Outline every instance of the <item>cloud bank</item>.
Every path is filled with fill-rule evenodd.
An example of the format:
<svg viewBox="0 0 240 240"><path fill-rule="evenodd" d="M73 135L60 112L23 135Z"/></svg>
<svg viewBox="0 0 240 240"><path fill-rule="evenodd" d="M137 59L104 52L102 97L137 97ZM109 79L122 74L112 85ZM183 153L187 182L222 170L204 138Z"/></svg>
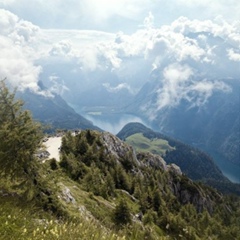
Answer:
<svg viewBox="0 0 240 240"><path fill-rule="evenodd" d="M37 33L40 29L29 22L20 19L15 15L6 10L0 9L0 47L1 51L0 58L0 75L1 79L6 77L10 82L13 86L17 86L19 90L27 88L33 89L36 92L38 88L37 84L39 75L41 71L41 66L34 65L34 60L35 50L28 45L37 37Z"/></svg>
<svg viewBox="0 0 240 240"><path fill-rule="evenodd" d="M121 32L115 34L97 31L43 29L26 20L20 18L9 11L0 9L0 45L1 49L0 62L0 74L1 78L7 77L10 82L21 89L28 88L39 93L38 81L42 80L52 91L57 92L63 96L68 97L70 91L73 98L86 90L92 88L97 85L105 87L108 91L116 93L124 89L135 95L145 83L153 81L157 82L155 91L156 97L154 101L148 103L149 108L159 111L167 107L173 107L177 105L183 100L189 101L194 106L202 106L215 91L231 91L223 79L240 77L240 54L239 50L240 42L240 22L230 23L219 17L214 20L192 20L182 16L170 24L157 27L154 22L155 18L152 13L147 13L140 26L134 33L128 34ZM107 12L114 7L112 2L107 8L103 8L102 12ZM116 6L122 7L122 2L116 0ZM64 4L59 0L56 4ZM93 2L96 6L101 3ZM130 7L129 12L133 11Z"/></svg>
<svg viewBox="0 0 240 240"><path fill-rule="evenodd" d="M222 16L228 21L239 20L240 4L239 0L226 0L210 1L204 0L200 1L194 0L131 0L72 0L68 1L60 0L49 1L35 0L5 0L0 1L0 7L7 9L20 17L29 21L42 28L75 29L85 29L99 30L111 32L115 32L120 30L130 32L134 32L138 25L142 24L142 21L150 11L155 17L156 27L165 24L169 24L181 16L185 16L190 19L206 20L207 19L213 20L217 15Z"/></svg>

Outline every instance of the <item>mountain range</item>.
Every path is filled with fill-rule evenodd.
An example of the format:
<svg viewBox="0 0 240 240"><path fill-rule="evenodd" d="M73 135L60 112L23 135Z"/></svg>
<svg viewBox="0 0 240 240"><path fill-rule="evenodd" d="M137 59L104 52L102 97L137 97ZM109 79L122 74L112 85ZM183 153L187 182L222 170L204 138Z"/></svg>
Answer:
<svg viewBox="0 0 240 240"><path fill-rule="evenodd" d="M159 110L155 115L154 119L150 121L154 129L157 129L166 135L171 136L189 144L200 148L214 155L214 153L220 155L221 157L234 163L240 166L240 114L239 107L240 81L232 79L223 81L231 87L231 91L227 93L221 92L215 92L202 107L192 106L192 103L185 100L181 101L178 106ZM148 118L149 110L142 109L142 106L146 105L153 106L156 98L156 89L160 89L157 85L149 82L144 86L136 96L134 101L127 107L129 111Z"/></svg>
<svg viewBox="0 0 240 240"><path fill-rule="evenodd" d="M138 123L132 123L125 126L118 135L127 142L124 142L109 132L93 130L68 131L63 131L61 146L58 150L60 155L60 159L49 159L47 155L43 161L35 154L37 150L44 149L43 145L46 140L40 126L22 106L22 102L15 99L2 81L1 90L1 107L2 122L0 126L1 135L7 139L0 144L1 159L2 163L0 185L0 226L1 238L26 239L103 239L157 239L162 238L175 239L179 237L189 239L206 239L207 237L221 239L237 239L239 235L239 197L233 194L240 194L239 185L233 184L223 176L210 157L204 153L187 145L156 132ZM186 176L191 175L198 181L194 181ZM220 191L206 185L203 183L217 187ZM56 108L56 103L49 109ZM225 195L221 191L232 195ZM177 164L181 165L183 171Z"/></svg>
<svg viewBox="0 0 240 240"><path fill-rule="evenodd" d="M21 98L25 102L24 107L29 110L30 110L34 118L39 121L47 127L48 131L54 131L57 129L96 129L100 130L99 128L93 125L94 124L82 116L75 112L75 110L69 106L66 102L60 95L56 94L51 94L51 96L46 96L39 94L26 90L26 91L17 93L17 96ZM42 88L45 89L43 85L42 84Z"/></svg>
<svg viewBox="0 0 240 240"><path fill-rule="evenodd" d="M146 125L159 132L205 151L213 157L216 162L227 161L238 167L240 166L240 123L239 98L240 94L238 41L236 29L226 24L224 32L221 24L212 22L192 21L185 18L180 18L170 25L160 28L140 29L131 35L120 33L115 36L111 35L108 40L104 38L109 44L97 43L84 51L86 58L78 59L80 49L75 49L75 45L60 43L37 62L42 68L42 72L39 78L47 90L51 92L55 97L40 105L45 114L33 109L39 104L31 104L30 99L26 101L37 119L47 118L46 122L62 127L81 128L93 128L92 123L78 115L82 112L86 117L90 111L92 122L95 115L101 115L101 121L103 121L105 113L131 114L142 119ZM48 104L56 105L59 110L48 112L42 107ZM38 93L36 99L45 101L42 95ZM95 61L87 61L89 55ZM60 109L66 111L60 115Z"/></svg>
<svg viewBox="0 0 240 240"><path fill-rule="evenodd" d="M157 29L140 29L132 35L118 34L113 42L111 38L109 45L97 44L97 53L93 67L88 61L79 67L73 58L64 58L60 55L39 61L43 68L43 72L40 77L41 81L50 89L55 89L63 99L77 110L81 110L86 112L94 110L99 113L103 110L113 112L129 113L142 118L147 124L156 130L202 149L216 158L223 159L240 166L239 140L240 128L239 98L240 94L238 42L233 28L228 28L229 34L223 31L221 24L193 21L181 17L170 26ZM142 40L140 45L138 39Z"/></svg>

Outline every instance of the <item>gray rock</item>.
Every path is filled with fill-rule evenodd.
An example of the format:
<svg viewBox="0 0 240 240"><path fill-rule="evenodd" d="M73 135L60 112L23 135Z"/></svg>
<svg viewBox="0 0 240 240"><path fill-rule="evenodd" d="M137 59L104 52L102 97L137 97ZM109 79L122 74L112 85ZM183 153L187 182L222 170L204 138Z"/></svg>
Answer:
<svg viewBox="0 0 240 240"><path fill-rule="evenodd" d="M169 164L171 165L167 165L167 167L168 171L172 172L177 175L181 175L180 176L182 175L182 171L181 171L180 167L175 164Z"/></svg>
<svg viewBox="0 0 240 240"><path fill-rule="evenodd" d="M152 167L157 169L161 169L165 171L168 169L167 165L163 158L161 156L153 154L149 152L145 153L139 153L137 154L137 158L140 162L146 166Z"/></svg>
<svg viewBox="0 0 240 240"><path fill-rule="evenodd" d="M76 202L74 198L71 193L69 188L65 187L62 191L62 198L65 202L70 203L71 203L75 204Z"/></svg>

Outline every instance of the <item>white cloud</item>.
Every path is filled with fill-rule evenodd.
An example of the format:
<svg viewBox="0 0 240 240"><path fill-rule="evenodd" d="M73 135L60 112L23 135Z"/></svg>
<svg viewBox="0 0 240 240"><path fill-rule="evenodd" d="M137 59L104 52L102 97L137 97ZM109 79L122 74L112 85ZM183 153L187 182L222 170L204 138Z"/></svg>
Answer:
<svg viewBox="0 0 240 240"><path fill-rule="evenodd" d="M59 76L55 75L51 75L50 77L49 75L49 80L50 80L52 84L50 88L51 89L48 89L49 94L50 96L52 92L53 93L60 95L64 95L62 94L66 91L70 91L69 90L66 86L64 82Z"/></svg>
<svg viewBox="0 0 240 240"><path fill-rule="evenodd" d="M238 61L240 62L240 53L235 52L233 49L228 49L227 51L229 59L233 61L239 62Z"/></svg>
<svg viewBox="0 0 240 240"><path fill-rule="evenodd" d="M154 27L153 22L155 18L151 13L145 18L145 24L134 33L128 34L120 32L113 34L97 31L73 30L41 29L30 22L24 20L5 10L0 10L0 46L2 50L0 58L0 75L7 78L22 88L29 87L37 91L37 80L43 68L35 62L46 66L50 63L54 70L50 69L47 77L53 76L55 70L60 71L55 75L60 77L50 82L53 90L61 94L67 88L77 94L76 85L81 86L100 81L110 91L115 92L125 88L134 93L133 89L139 89L151 78L150 73L154 70L159 72L158 79L162 88L156 89L158 97L155 108L159 110L169 106L175 106L183 99L190 102L194 100L198 106L204 103L212 94L216 90L226 91L226 87L216 82L205 79L228 77L233 77L240 74L240 68L231 69L232 61L239 62L240 56L238 48L240 43L240 36L239 23L230 24L219 17L215 21L207 20L191 20L185 17L175 20L172 24L163 26L159 28ZM119 14L124 17L128 16L134 18L134 12L131 12L131 7L125 14L123 10L123 2L132 7L137 1L116 0L99 10L97 18L110 18L117 13L117 8L120 8ZM105 76L114 76L119 85L112 87L111 78L106 81ZM91 2L96 8L100 3L91 1L85 3L90 7ZM63 65L63 69L58 69L59 62ZM60 76L60 72L66 75L68 79ZM64 3L59 0L55 3L60 5ZM64 63L68 64L65 73ZM136 11L141 12L142 6ZM71 78L74 71L74 80ZM46 3L40 3L46 7ZM77 85L71 82L76 81ZM101 15L106 12L106 16ZM114 9L113 13L109 12Z"/></svg>
<svg viewBox="0 0 240 240"><path fill-rule="evenodd" d="M15 45L12 41L4 39L0 36L0 47L2 50L0 56L0 78L6 78L14 86L18 87L19 90L22 90L26 88L29 88L35 91L38 91L38 87L37 83L38 81L38 77L41 71L41 66L35 66L31 60L29 60L27 56L23 53L19 47Z"/></svg>
<svg viewBox="0 0 240 240"><path fill-rule="evenodd" d="M12 13L3 9L0 9L0 34L5 36L9 34L14 31L14 28L16 24L18 21L18 17Z"/></svg>
<svg viewBox="0 0 240 240"><path fill-rule="evenodd" d="M147 29L152 29L154 26L154 17L152 13L150 11L148 15L144 20L143 24L143 28L144 27Z"/></svg>
<svg viewBox="0 0 240 240"><path fill-rule="evenodd" d="M33 41L40 30L39 27L38 27L27 21L21 20L16 24L13 34L12 32L12 37L15 38L15 42L29 42Z"/></svg>
<svg viewBox="0 0 240 240"><path fill-rule="evenodd" d="M131 91L131 87L126 83L122 83L118 85L115 87L111 87L109 83L104 83L103 85L108 92L112 93L116 93L120 91L125 89L129 91L130 93Z"/></svg>
<svg viewBox="0 0 240 240"><path fill-rule="evenodd" d="M71 57L73 61L77 61L79 66L79 71L84 72L85 80L83 78L78 81L103 81L100 83L107 83L100 77L95 79L91 78L89 74L94 73L99 76L104 72L113 72L120 82L119 87L125 87L127 82L127 88L134 92L133 88L138 89L149 79L149 75L152 70L157 70L162 73L163 77L162 88L157 90L158 96L158 101L154 107L161 110L165 107L177 105L183 99L190 102L196 101L196 105L201 105L211 96L214 91L227 91L223 86L211 81L212 78L232 77L237 74L238 69L226 71L223 67L231 63L226 56L225 44L232 44L240 36L237 26L229 24L222 20L212 21L207 21L191 20L182 17L174 21L171 25L158 28L151 27L138 29L136 32L130 35L118 32L115 36L100 32L82 31L71 30L61 32L60 29L56 35L53 30L47 32L49 41L49 45L57 40L59 41L51 46L59 55L59 59ZM118 87L112 87L110 78L105 87L110 91L117 91ZM233 55L231 51L228 51L229 58ZM204 79L210 79L208 82Z"/></svg>
<svg viewBox="0 0 240 240"><path fill-rule="evenodd" d="M162 110L166 108L171 108L176 106L183 100L188 101L191 107L200 107L204 105L212 95L216 91L228 92L232 90L227 84L220 81L204 79L194 77L194 71L190 67L186 65L172 64L165 68L163 75L164 79L159 79L160 83L160 88L156 92L158 97L156 102L154 104L154 108L150 105L146 110L151 118L154 118L157 112Z"/></svg>
<svg viewBox="0 0 240 240"><path fill-rule="evenodd" d="M158 96L157 105L157 109L159 110L165 107L170 107L175 106L179 103L182 98L185 98L186 92L186 88L191 82L189 81L191 81L190 77L193 75L193 71L189 66L185 65L175 64L171 64L163 70L163 75L164 79L162 80L162 84L161 88L157 91Z"/></svg>
<svg viewBox="0 0 240 240"><path fill-rule="evenodd" d="M185 65L182 66L178 64L172 64L164 69L163 74L164 78L169 81L175 83L179 83L184 82L189 79L190 76L193 75L193 71L192 70L189 66Z"/></svg>
<svg viewBox="0 0 240 240"><path fill-rule="evenodd" d="M27 22L20 19L16 16L8 11L0 9L0 47L1 51L0 58L0 78L6 78L13 86L17 86L20 91L26 88L30 88L34 91L38 91L38 77L41 71L41 66L36 66L33 61L34 50L27 45L31 39L32 36L34 36L36 31L38 31L38 27L37 27L32 24Z"/></svg>
<svg viewBox="0 0 240 240"><path fill-rule="evenodd" d="M61 41L57 43L53 45L53 46L49 53L52 56L58 56L62 57L62 56L66 57L70 55L72 48L71 43L68 41Z"/></svg>

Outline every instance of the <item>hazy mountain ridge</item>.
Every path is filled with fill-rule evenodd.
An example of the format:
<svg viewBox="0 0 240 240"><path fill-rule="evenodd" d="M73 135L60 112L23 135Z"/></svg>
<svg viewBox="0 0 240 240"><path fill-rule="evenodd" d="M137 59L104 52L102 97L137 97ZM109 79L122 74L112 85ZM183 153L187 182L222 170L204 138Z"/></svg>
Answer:
<svg viewBox="0 0 240 240"><path fill-rule="evenodd" d="M80 115L74 111L74 109L70 107L60 95L55 94L51 94L51 96L46 96L34 93L28 90L24 92L19 92L18 95L20 97L24 100L25 105L24 105L26 109L30 110L34 118L44 124L49 125L50 129L79 129L77 128L84 129L96 129L100 130L98 127L94 126L91 122Z"/></svg>
<svg viewBox="0 0 240 240"><path fill-rule="evenodd" d="M157 97L156 93L156 89L159 89L157 83L147 83L138 94L135 99L127 108L128 110L144 116L149 117L153 127L170 136L180 139L185 142L203 149L207 149L210 153L215 151L220 154L226 159L240 165L240 146L239 141L240 127L240 117L239 104L240 84L239 80L229 80L231 79L223 81L231 87L231 91L226 93L222 92L215 92L202 107L191 107L192 103L182 100L178 106L165 108L157 112L151 113L151 105L154 106ZM144 108L143 107L144 105L149 107ZM150 116L153 114L154 118Z"/></svg>

